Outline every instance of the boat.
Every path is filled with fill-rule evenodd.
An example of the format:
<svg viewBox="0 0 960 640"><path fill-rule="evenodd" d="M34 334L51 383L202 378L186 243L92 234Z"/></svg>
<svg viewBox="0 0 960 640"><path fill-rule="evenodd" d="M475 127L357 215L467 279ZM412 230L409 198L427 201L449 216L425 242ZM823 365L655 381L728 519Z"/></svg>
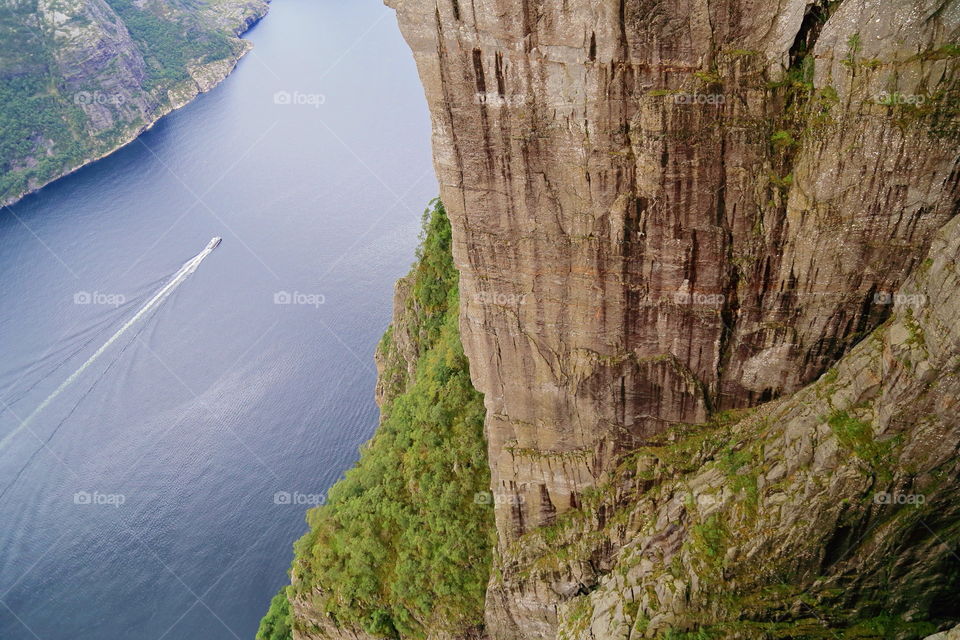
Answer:
<svg viewBox="0 0 960 640"><path fill-rule="evenodd" d="M217 247L218 247L222 240L222 237L216 236L211 239L206 248L207 250L211 251Z"/></svg>

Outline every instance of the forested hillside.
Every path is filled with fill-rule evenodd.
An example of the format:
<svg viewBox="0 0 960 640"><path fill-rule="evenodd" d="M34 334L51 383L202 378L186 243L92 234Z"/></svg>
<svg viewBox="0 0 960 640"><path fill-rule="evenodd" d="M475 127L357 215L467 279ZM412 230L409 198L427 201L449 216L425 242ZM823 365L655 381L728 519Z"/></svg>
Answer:
<svg viewBox="0 0 960 640"><path fill-rule="evenodd" d="M123 145L159 118L220 82L250 46L238 36L266 12L265 0L214 0L195 2L112 0L7 0L0 12L0 201L6 204L62 175Z"/></svg>

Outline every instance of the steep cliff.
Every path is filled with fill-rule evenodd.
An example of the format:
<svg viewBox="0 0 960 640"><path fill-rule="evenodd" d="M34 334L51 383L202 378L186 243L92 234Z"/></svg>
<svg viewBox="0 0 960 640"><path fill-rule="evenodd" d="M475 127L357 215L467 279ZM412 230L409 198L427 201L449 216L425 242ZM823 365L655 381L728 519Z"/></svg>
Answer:
<svg viewBox="0 0 960 640"><path fill-rule="evenodd" d="M392 0L403 31L415 55L432 112L436 168L453 226L455 260L461 272L461 330L475 385L483 393L499 542L487 605L488 632L496 638L555 637L565 601L594 588L628 538L602 544L600 557L565 558L541 572L527 562L527 536L578 509L597 486L606 484L624 455L684 425L705 424L718 412L749 407L791 394L815 394L810 384L850 352L889 319L907 276L924 264L933 236L958 211L958 38L960 3L942 0L840 0L835 2L735 0L650 1ZM866 571L871 550L853 536L871 511L851 485L792 506L803 517L853 501L842 519L815 519L795 542L796 570L831 575L840 554ZM834 423L862 434L873 421L808 399L810 416L777 418L779 428L811 439ZM778 558L777 536L799 531L779 509L764 513L758 566ZM658 548L672 535L682 544L696 534L676 512L631 542ZM944 450L938 460L957 443L957 418L940 414ZM925 558L931 583L946 575L942 549ZM719 607L706 591L690 589L688 610ZM947 372L955 344L944 327L936 327ZM884 394L908 394L906 382L883 374ZM913 605L934 617L943 613L930 593ZM915 416L897 423L917 438L927 423ZM781 465L805 464L800 451L782 451ZM784 597L782 619L798 615ZM663 589L654 578L638 586ZM931 471L918 461L907 468Z"/></svg>
<svg viewBox="0 0 960 640"><path fill-rule="evenodd" d="M159 0L6 0L0 15L0 158L0 203L9 204L29 192L129 142L164 115L190 101L197 93L209 90L229 74L238 59L251 47L237 36L267 12L266 0L215 0L199 4Z"/></svg>
<svg viewBox="0 0 960 640"><path fill-rule="evenodd" d="M460 331L474 386L482 393L497 536L481 630L447 624L407 631L325 621L320 637L447 637L481 633L493 639L780 638L919 638L960 621L960 468L960 356L958 260L960 256L960 3L955 0L546 0L390 0L415 57L432 114L436 168L452 226L452 252L459 274ZM312 611L294 611L294 619L316 620Z"/></svg>
<svg viewBox="0 0 960 640"><path fill-rule="evenodd" d="M736 415L722 414L709 425L677 430L632 452L579 509L571 510L551 526L528 533L505 548L500 560L505 572L490 588L499 599L489 611L494 617L517 608L512 598L523 593L527 617L496 620L501 637L533 637L533 630L558 627L557 638L631 638L692 629L714 632L707 637L802 638L867 637L918 637L960 617L960 560L956 553L960 515L958 446L960 442L960 324L960 219L954 219L936 236L928 255L900 290L906 303L896 304L892 316L815 383L788 397ZM560 583L568 587L567 598L553 591ZM531 586L539 599L529 599Z"/></svg>
<svg viewBox="0 0 960 640"><path fill-rule="evenodd" d="M393 321L377 350L379 377L377 396L382 421L374 438L363 448L358 465L330 490L327 503L309 513L310 532L297 542L291 572L292 584L273 602L257 636L262 640L287 640L290 630L300 640L336 637L452 637L475 633L483 627L484 599L492 553L493 521L483 430L483 399L471 385L468 365L459 341L457 275L450 250L450 226L442 206L438 202L426 215L421 248L412 272L397 284Z"/></svg>

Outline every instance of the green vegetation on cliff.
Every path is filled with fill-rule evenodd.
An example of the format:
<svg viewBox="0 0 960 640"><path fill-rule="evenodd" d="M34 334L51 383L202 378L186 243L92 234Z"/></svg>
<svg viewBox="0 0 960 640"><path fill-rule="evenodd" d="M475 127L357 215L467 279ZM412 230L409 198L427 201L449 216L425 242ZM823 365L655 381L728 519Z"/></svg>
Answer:
<svg viewBox="0 0 960 640"><path fill-rule="evenodd" d="M8 203L132 139L133 135L196 93L200 84L191 77L191 68L208 88L227 71L223 68L209 73L196 71L199 64L236 59L243 48L233 32L267 9L255 0L219 0L186 4L121 0L64 0L53 5L33 0L10 2L0 14L0 202Z"/></svg>
<svg viewBox="0 0 960 640"><path fill-rule="evenodd" d="M290 640L292 628L292 615L289 601L286 594L286 589L279 592L272 600L267 614L262 619L256 636L257 640Z"/></svg>
<svg viewBox="0 0 960 640"><path fill-rule="evenodd" d="M131 0L105 0L124 22L131 36L143 53L149 69L147 86L151 88L190 79L186 67L198 61L202 63L230 57L234 52L227 35L204 28L194 20L183 18L175 20L166 19L139 7Z"/></svg>
<svg viewBox="0 0 960 640"><path fill-rule="evenodd" d="M72 136L72 131L82 123L82 111L60 95L60 86L52 71L55 65L51 51L31 23L37 14L36 0L19 3L10 3L0 14L0 201L9 194L25 190L28 182L54 173L63 166L80 162L87 143ZM48 148L56 151L55 158L47 153Z"/></svg>
<svg viewBox="0 0 960 640"><path fill-rule="evenodd" d="M381 637L423 638L428 633L464 631L482 624L484 599L493 542L493 513L488 501L476 499L489 489L489 473L483 431L484 408L481 395L473 388L458 332L458 275L452 263L450 225L440 201L426 213L419 259L404 284L408 285L404 308L380 345L381 381L402 380L386 388L379 431L363 449L359 462L330 490L327 504L308 513L311 531L296 543L291 586L275 598L257 639L278 640L276 620L283 620L286 595L325 624L366 632ZM402 331L417 352L414 376L407 376L407 361L396 343ZM300 615L295 624L306 624Z"/></svg>

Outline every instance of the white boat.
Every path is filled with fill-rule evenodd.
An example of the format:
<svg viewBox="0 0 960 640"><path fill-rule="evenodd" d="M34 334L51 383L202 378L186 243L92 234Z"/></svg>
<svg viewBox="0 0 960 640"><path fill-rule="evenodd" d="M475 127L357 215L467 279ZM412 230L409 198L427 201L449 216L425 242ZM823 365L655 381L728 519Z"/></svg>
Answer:
<svg viewBox="0 0 960 640"><path fill-rule="evenodd" d="M217 247L222 242L222 237L216 236L211 239L206 248L206 249L211 251Z"/></svg>

